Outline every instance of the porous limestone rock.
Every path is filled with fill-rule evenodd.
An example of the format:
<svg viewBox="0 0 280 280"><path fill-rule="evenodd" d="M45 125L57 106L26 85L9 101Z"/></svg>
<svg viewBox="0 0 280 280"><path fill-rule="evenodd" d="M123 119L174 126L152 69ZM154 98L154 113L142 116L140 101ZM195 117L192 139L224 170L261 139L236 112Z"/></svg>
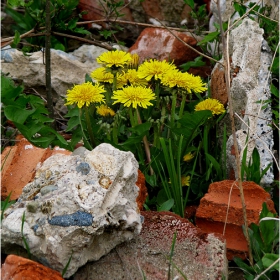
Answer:
<svg viewBox="0 0 280 280"><path fill-rule="evenodd" d="M273 133L271 125L272 121L272 112L269 103L264 110L262 108L271 97L270 86L271 75L269 68L272 62L272 56L271 51L267 43L263 37L263 29L259 28L258 23L249 19L244 19L242 24L231 32L230 43L230 50L232 61L231 67L238 70L235 77L233 77L230 91L232 98L232 103L234 111L239 115L242 120L237 121L237 140L241 155L247 146L247 164L249 160L255 147L256 147L259 153L261 161L261 171L265 169L269 164L273 163ZM233 168L236 175L236 170L235 155L232 153L233 139L232 135L227 142L227 158L228 170ZM273 170L272 165L263 178L261 182L262 186L269 186L274 180Z"/></svg>
<svg viewBox="0 0 280 280"><path fill-rule="evenodd" d="M271 77L269 69L272 62L272 55L269 47L263 37L263 29L259 28L258 23L250 19L244 19L241 24L232 31L230 35L229 46L229 52L231 59L231 86L230 91L233 109L237 116L235 118L237 142L239 147L239 151L242 157L245 148L247 147L247 164L249 160L255 147L256 147L260 155L261 163L261 171L265 169L269 164L273 163L273 132L271 127L272 119L272 113L270 105L266 103L270 98L271 94L269 86ZM233 136L230 136L227 143L227 162L228 178L233 179L236 177L236 172L235 152L233 148ZM212 73L211 87L213 95L218 99L222 99L218 96L224 93L222 85L220 87L220 92L216 92L219 88L216 83L221 80L216 75L224 76L224 72L217 63ZM269 186L273 181L274 178L272 166L262 179L261 186ZM230 130L230 121L228 115L224 121ZM267 105L265 109L262 109L263 105ZM230 174L235 174L234 176L230 176Z"/></svg>
<svg viewBox="0 0 280 280"><path fill-rule="evenodd" d="M71 53L66 53L60 50L51 49L51 80L53 95L56 102L56 109L66 114L66 108L64 105L64 98L68 89L72 88L74 84L82 84L85 80L85 75L91 73L92 71L101 66L96 62L96 58L107 50L104 48L92 45L83 45L78 49ZM28 56L17 50L9 48L1 50L1 71L4 73L9 73L9 76L24 83L23 84L27 87L35 88L40 94L45 95L45 72L44 53L40 51L32 53ZM119 46L113 46L117 48Z"/></svg>
<svg viewBox="0 0 280 280"><path fill-rule="evenodd" d="M22 218L25 212L25 220L23 230L23 234L29 246L31 254L35 256L39 262L60 272L61 272L72 255L72 259L64 277L70 277L77 269L88 261L98 260L112 250L116 245L133 238L140 233L142 225L136 198L138 194L138 188L135 183L137 179L138 169L138 164L132 153L120 151L109 144L101 144L92 151L88 151L81 155L55 155L47 159L37 171L33 182L26 185L17 203L6 211L1 230L1 245L3 250L13 244L23 245L21 232Z"/></svg>
<svg viewBox="0 0 280 280"><path fill-rule="evenodd" d="M279 1L277 0L265 0L261 1L253 0L246 0L242 3L247 7L248 7L250 2L254 4L258 2L258 6L262 7L266 6L266 7L271 9L269 17L273 20L278 20L279 16ZM238 18L239 18L239 14L234 10L233 3L231 0L222 0L220 1L221 13L222 21L225 22L231 19L232 22ZM210 18L209 27L210 31L212 31L216 30L214 23L219 24L219 14L217 5L217 1L213 0L211 0L210 7L210 9L212 13L212 17Z"/></svg>

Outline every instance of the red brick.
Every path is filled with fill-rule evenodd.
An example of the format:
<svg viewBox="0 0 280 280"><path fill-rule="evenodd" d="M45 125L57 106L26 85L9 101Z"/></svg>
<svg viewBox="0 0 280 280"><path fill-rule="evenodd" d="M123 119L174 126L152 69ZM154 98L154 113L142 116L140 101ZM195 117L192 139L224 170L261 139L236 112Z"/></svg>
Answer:
<svg viewBox="0 0 280 280"><path fill-rule="evenodd" d="M232 180L224 180L226 181L216 182L211 184L207 194L201 199L200 204L196 212L196 225L202 230L208 233L216 233L223 234L224 225L226 220L226 215L229 204L229 207L225 232L224 238L225 237L227 245L227 257L230 261L235 256L245 258L248 252L248 248L246 240L242 230L242 226L244 223L241 200L240 197L240 192L236 182ZM270 194L254 182L242 182L246 206L248 225L252 223L258 224L259 220L259 215L262 209L263 202L266 202L268 209L275 214L274 204L270 197ZM230 204L229 201L229 194L230 196Z"/></svg>
<svg viewBox="0 0 280 280"><path fill-rule="evenodd" d="M1 274L1 279L4 280L24 280L22 279L29 280L63 280L63 279L60 273L31 260L19 256L13 255L9 255L6 259L4 264L2 265Z"/></svg>
<svg viewBox="0 0 280 280"><path fill-rule="evenodd" d="M31 182L35 175L36 167L39 162L43 163L47 158L54 154L60 153L65 154L71 154L71 152L64 149L60 149L56 147L52 150L48 148L46 149L39 148L34 146L23 137L18 135L17 140L19 140L15 146L11 147L6 147L3 152L1 156L1 165L3 168L1 174L2 185L1 192L1 200L5 200L11 191L11 200L18 199L22 192L23 187L28 183Z"/></svg>
<svg viewBox="0 0 280 280"><path fill-rule="evenodd" d="M160 28L147 28L142 31L134 45L129 49L130 54L137 53L140 58L140 64L145 60L150 58L159 60L174 61L175 65L179 66L184 63L189 61L193 61L199 54L191 49L180 41L173 35L167 30ZM197 41L193 37L181 32L171 31L179 38L189 45L198 50L201 49L196 45ZM207 66L190 69L190 73L204 77L210 76L212 70Z"/></svg>

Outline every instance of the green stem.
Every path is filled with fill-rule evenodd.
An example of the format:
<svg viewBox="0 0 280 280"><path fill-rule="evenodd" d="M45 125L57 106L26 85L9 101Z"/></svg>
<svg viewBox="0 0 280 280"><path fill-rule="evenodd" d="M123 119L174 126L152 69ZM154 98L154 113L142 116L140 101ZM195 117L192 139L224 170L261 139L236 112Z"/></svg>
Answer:
<svg viewBox="0 0 280 280"><path fill-rule="evenodd" d="M160 148L160 144L159 140L160 134L160 128L161 126L159 122L155 122L153 126L154 130L154 137L153 146L159 148Z"/></svg>
<svg viewBox="0 0 280 280"><path fill-rule="evenodd" d="M85 134L84 131L81 119L82 111L83 113L82 109L79 109L79 121L83 137L83 139L85 147L89 149L90 150L92 150L93 149L89 142L88 142Z"/></svg>
<svg viewBox="0 0 280 280"><path fill-rule="evenodd" d="M85 112L86 122L87 128L89 135L90 140L93 147L96 147L96 144L95 139L91 125L90 117L88 107L85 107Z"/></svg>
<svg viewBox="0 0 280 280"><path fill-rule="evenodd" d="M207 152L208 155L209 140L208 137L210 128L209 123L206 123L206 124L204 128L203 135L203 147L205 155ZM206 171L208 171L209 165L209 159L205 156L206 166Z"/></svg>
<svg viewBox="0 0 280 280"><path fill-rule="evenodd" d="M198 157L202 144L200 141L200 143L196 153L195 161L194 161L192 170L191 175L190 182L191 184L192 180L194 173ZM184 208L186 207L188 200L189 194L191 187L192 186L188 186L187 192L184 200Z"/></svg>
<svg viewBox="0 0 280 280"><path fill-rule="evenodd" d="M112 130L113 143L118 144L118 122L115 118L115 120L113 124L113 132Z"/></svg>
<svg viewBox="0 0 280 280"><path fill-rule="evenodd" d="M159 108L160 100L160 82L156 81L155 82L155 93L157 98L156 101L156 108Z"/></svg>
<svg viewBox="0 0 280 280"><path fill-rule="evenodd" d="M107 106L110 106L111 104L111 89L110 85L108 86L107 84L105 87L106 92L105 90L105 97Z"/></svg>
<svg viewBox="0 0 280 280"><path fill-rule="evenodd" d="M186 100L186 94L183 93L182 96L182 100L180 106L179 114L179 118L181 118L183 114ZM181 124L178 124L178 128L179 126Z"/></svg>
<svg viewBox="0 0 280 280"><path fill-rule="evenodd" d="M137 123L135 120L135 117L133 113L133 108L131 107L129 107L129 113L131 125L133 127L135 127Z"/></svg>
<svg viewBox="0 0 280 280"><path fill-rule="evenodd" d="M170 128L172 129L174 128L175 112L176 105L177 101L177 98L176 91L173 91L172 94L171 112L170 115ZM169 128L168 136L170 136L170 130Z"/></svg>
<svg viewBox="0 0 280 280"><path fill-rule="evenodd" d="M146 134L143 138L144 147L145 151L148 164L149 164L149 166L151 162L151 155L150 150L149 143L147 139L147 138ZM136 108L136 111L138 124L142 124L142 122L140 114L138 110L138 108ZM150 167L150 174L153 175L154 173L151 167L151 165Z"/></svg>
<svg viewBox="0 0 280 280"><path fill-rule="evenodd" d="M113 83L112 91L115 91L117 88L117 74L114 74Z"/></svg>

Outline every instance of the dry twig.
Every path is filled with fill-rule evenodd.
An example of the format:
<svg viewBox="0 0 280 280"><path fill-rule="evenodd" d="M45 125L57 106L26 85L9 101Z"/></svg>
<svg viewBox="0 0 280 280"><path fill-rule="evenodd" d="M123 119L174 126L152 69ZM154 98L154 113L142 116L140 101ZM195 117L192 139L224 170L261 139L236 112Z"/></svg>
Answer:
<svg viewBox="0 0 280 280"><path fill-rule="evenodd" d="M234 117L234 113L232 104L232 100L230 92L230 66L228 49L228 44L229 36L226 36L223 30L222 24L220 4L220 0L217 0L216 4L218 9L220 30L222 39L223 50L224 64L225 74L226 88L228 99L231 123L231 127L232 131L236 162L237 174L237 178L241 201L242 207L243 216L245 228L245 237L248 244L249 260L251 265L253 265L253 258L248 228L248 223L246 210L246 206L242 183L241 172L241 164L240 157L237 140L236 135L236 131ZM228 26L230 22L230 18L228 24Z"/></svg>

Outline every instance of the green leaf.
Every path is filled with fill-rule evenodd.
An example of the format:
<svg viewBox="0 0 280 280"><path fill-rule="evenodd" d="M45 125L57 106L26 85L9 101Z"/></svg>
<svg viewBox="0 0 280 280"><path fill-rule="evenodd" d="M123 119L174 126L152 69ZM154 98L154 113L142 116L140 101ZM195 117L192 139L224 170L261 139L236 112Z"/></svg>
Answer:
<svg viewBox="0 0 280 280"><path fill-rule="evenodd" d="M31 142L32 143L36 146L43 148L48 148L52 142L55 138L55 136L53 135L50 136L40 137L32 139Z"/></svg>
<svg viewBox="0 0 280 280"><path fill-rule="evenodd" d="M261 259L263 255L262 251L264 250L264 246L260 233L258 225L257 225L253 223L249 226L251 227L248 229L251 245L252 247L254 260L257 262ZM243 230L244 232L244 227Z"/></svg>
<svg viewBox="0 0 280 280"><path fill-rule="evenodd" d="M14 39L12 43L11 42L11 47L14 48L16 48L18 44L19 44L21 39L20 38L20 32L19 34L18 30L16 30L15 33Z"/></svg>
<svg viewBox="0 0 280 280"><path fill-rule="evenodd" d="M70 118L67 124L67 129L64 131L68 132L70 131L78 125L80 124L79 118L78 116L74 116Z"/></svg>
<svg viewBox="0 0 280 280"><path fill-rule="evenodd" d="M272 94L276 97L279 98L279 89L272 84L271 85L270 89Z"/></svg>
<svg viewBox="0 0 280 280"><path fill-rule="evenodd" d="M12 190L8 195L6 199L3 201L1 201L1 215L0 222L2 221L4 217L4 213L6 210L7 209L13 204L17 201L14 200L10 201L10 196L11 198Z"/></svg>
<svg viewBox="0 0 280 280"><path fill-rule="evenodd" d="M153 187L157 186L157 179L155 174L151 175L147 174L145 174L145 179L148 184Z"/></svg>
<svg viewBox="0 0 280 280"><path fill-rule="evenodd" d="M5 12L10 16L11 16L16 23L21 27L22 27L22 28L27 30L28 29L28 25L25 23L25 19L23 15L10 8L7 5L5 8Z"/></svg>
<svg viewBox="0 0 280 280"><path fill-rule="evenodd" d="M174 205L174 199L170 199L168 200L162 204L160 206L158 209L158 211L169 211Z"/></svg>
<svg viewBox="0 0 280 280"><path fill-rule="evenodd" d="M180 66L183 70L185 72L190 71L188 70L192 67L200 67L205 65L206 64L203 60L202 62L203 57L201 56L194 58L194 61L190 61L185 63Z"/></svg>
<svg viewBox="0 0 280 280"><path fill-rule="evenodd" d="M23 0L8 0L7 3L9 5L13 8L14 8L18 7L23 6L25 5L25 1Z"/></svg>
<svg viewBox="0 0 280 280"><path fill-rule="evenodd" d="M123 147L127 147L133 145L134 145L141 142L145 134L144 135L132 136L129 137L128 140L127 139L124 143L120 143L119 146Z"/></svg>
<svg viewBox="0 0 280 280"><path fill-rule="evenodd" d="M9 78L3 75L1 75L1 101L6 105L10 105L9 103L11 102L23 92L23 87L21 86L15 86L14 83L11 78Z"/></svg>
<svg viewBox="0 0 280 280"><path fill-rule="evenodd" d="M115 33L118 31L108 30L102 30L104 31L99 31L100 35L102 35L106 40L109 36L110 37Z"/></svg>
<svg viewBox="0 0 280 280"><path fill-rule="evenodd" d="M4 113L7 119L8 119L14 122L15 123L23 124L29 116L35 112L36 110L37 109L28 110L20 108L15 106L10 105L4 108Z"/></svg>
<svg viewBox="0 0 280 280"><path fill-rule="evenodd" d="M28 95L28 99L31 105L34 106L38 107L39 105L43 107L44 107L45 102L39 97L34 95Z"/></svg>
<svg viewBox="0 0 280 280"><path fill-rule="evenodd" d="M74 150L74 149L76 145L83 137L82 132L80 128L78 128L72 131L72 133L71 142L67 144L71 147L70 150Z"/></svg>
<svg viewBox="0 0 280 280"><path fill-rule="evenodd" d="M275 75L279 74L279 57L280 56L276 57L273 61L271 69L272 73L277 74Z"/></svg>
<svg viewBox="0 0 280 280"><path fill-rule="evenodd" d="M246 273L247 274L254 276L255 274L255 272L253 268L245 263L243 260L237 257L234 257L233 259L234 261L238 266L239 267L243 269Z"/></svg>
<svg viewBox="0 0 280 280"><path fill-rule="evenodd" d="M208 158L213 165L216 171L219 178L222 178L222 172L221 167L220 165L214 157L207 153L205 153L207 160Z"/></svg>
<svg viewBox="0 0 280 280"><path fill-rule="evenodd" d="M279 226L279 222L272 220L265 220L261 222L259 226L262 238L265 245L265 252L267 253L271 253L273 249L273 246L274 242L279 242L279 231L278 233ZM262 211L260 215L260 219L261 219L265 217L272 217L276 216L273 213L269 212L266 203L263 203L263 207Z"/></svg>
<svg viewBox="0 0 280 280"><path fill-rule="evenodd" d="M78 28L75 28L73 31L77 33L87 35L91 35L91 33L87 30L86 30L82 27Z"/></svg>
<svg viewBox="0 0 280 280"><path fill-rule="evenodd" d="M65 51L65 47L62 43L58 42L54 45L54 49L58 50Z"/></svg>
<svg viewBox="0 0 280 280"><path fill-rule="evenodd" d="M235 3L234 1L233 6L235 10L236 11L238 12L240 17L242 17L246 12L246 7L236 2Z"/></svg>
<svg viewBox="0 0 280 280"><path fill-rule="evenodd" d="M76 107L71 108L69 105L68 109L68 113L64 116L67 117L79 116L79 108L75 106Z"/></svg>
<svg viewBox="0 0 280 280"><path fill-rule="evenodd" d="M131 130L133 132L139 134L137 135L142 135L148 131L150 130L151 124L152 123L147 122L142 124L136 125L135 127L128 129Z"/></svg>
<svg viewBox="0 0 280 280"><path fill-rule="evenodd" d="M188 113L188 112L180 119L177 121L181 124L181 128L175 128L171 130L178 135L183 135L186 142L187 143L188 143L196 136L199 131L199 127L205 123L212 115L211 111L207 110L203 111L197 111L193 113Z"/></svg>
<svg viewBox="0 0 280 280"><path fill-rule="evenodd" d="M67 270L69 266L72 259L73 251L73 249L70 257L68 261L61 274L62 276L63 277Z"/></svg>
<svg viewBox="0 0 280 280"><path fill-rule="evenodd" d="M202 40L197 43L197 45L201 45L209 42L214 42L212 41L217 40L220 34L220 32L219 31L216 31L212 32L205 36Z"/></svg>
<svg viewBox="0 0 280 280"><path fill-rule="evenodd" d="M274 269L278 271L279 272L280 272L279 270L279 255L277 254L267 254L269 253L265 254L263 258L262 257L262 261L264 268L268 268L269 267L277 260L278 260L278 262L272 266L271 270Z"/></svg>
<svg viewBox="0 0 280 280"><path fill-rule="evenodd" d="M32 119L37 121L39 123L52 123L54 120L44 115L43 115L40 113L35 112L31 117Z"/></svg>
<svg viewBox="0 0 280 280"><path fill-rule="evenodd" d="M185 4L186 4L191 7L192 11L194 8L194 0L184 0Z"/></svg>
<svg viewBox="0 0 280 280"><path fill-rule="evenodd" d="M76 18L71 19L68 23L68 29L72 30L73 29L76 27L78 19Z"/></svg>
<svg viewBox="0 0 280 280"><path fill-rule="evenodd" d="M164 190L164 188L161 188L158 192L156 199L157 204L160 205L167 201L168 199L168 198Z"/></svg>

